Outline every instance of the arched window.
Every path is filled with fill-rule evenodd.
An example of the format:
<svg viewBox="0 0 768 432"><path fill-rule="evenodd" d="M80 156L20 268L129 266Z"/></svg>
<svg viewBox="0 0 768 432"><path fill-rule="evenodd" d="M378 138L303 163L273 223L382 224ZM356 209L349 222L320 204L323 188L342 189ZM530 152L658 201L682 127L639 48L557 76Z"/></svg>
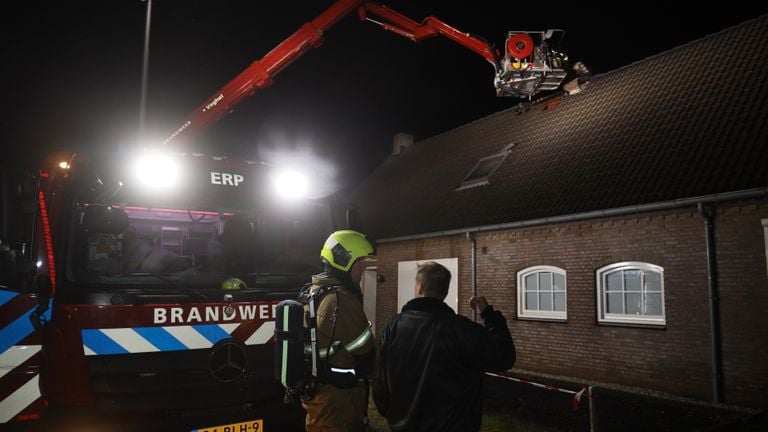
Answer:
<svg viewBox="0 0 768 432"><path fill-rule="evenodd" d="M555 320L566 320L567 316L566 273L563 269L551 266L532 266L519 271L517 275L518 307L518 318L544 319Z"/></svg>
<svg viewBox="0 0 768 432"><path fill-rule="evenodd" d="M598 322L658 325L665 325L663 273L663 267L643 262L620 262L603 267L597 270L597 294Z"/></svg>

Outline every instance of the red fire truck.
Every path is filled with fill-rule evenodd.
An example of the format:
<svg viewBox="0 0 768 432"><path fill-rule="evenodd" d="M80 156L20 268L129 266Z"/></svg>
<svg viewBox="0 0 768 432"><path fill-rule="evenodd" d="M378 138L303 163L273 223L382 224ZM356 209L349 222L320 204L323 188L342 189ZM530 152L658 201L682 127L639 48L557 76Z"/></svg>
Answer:
<svg viewBox="0 0 768 432"><path fill-rule="evenodd" d="M219 425L248 419L276 430L284 429L280 420L295 418L282 403L282 389L273 377L273 361L274 305L282 299L295 297L297 289L318 269L317 249L335 226L329 206L321 200L285 200L272 191L274 169L268 165L206 156L149 153L134 158L105 155L76 155L67 169L41 172L38 188L32 187L32 179L5 183L5 197L22 190L21 198L37 201L38 212L19 215L15 228L37 228L26 238L18 238L3 254L4 269L17 267L14 272L4 271L0 298L2 317L3 400L0 409L4 421L35 419L47 404L51 409L79 415L77 428L85 421L104 422L104 418L90 417L95 412L106 414L113 420L186 424L189 428L208 426L203 420L216 417ZM21 256L35 257L31 266L14 256L17 250ZM55 412L57 424L62 421L62 412Z"/></svg>
<svg viewBox="0 0 768 432"><path fill-rule="evenodd" d="M296 298L298 289L319 269L319 250L326 236L338 225L326 200L280 200L273 192L275 168L265 163L177 152L180 144L235 107L241 100L271 83L274 75L313 46L319 46L324 32L350 11L414 42L440 34L480 54L494 66L494 84L499 94L527 98L541 91L557 89L565 76L565 57L552 42L562 31L510 33L502 54L480 38L458 31L432 16L418 23L378 4L357 0L339 0L223 87L184 120L165 141L164 151L145 151L138 154L76 154L59 168L46 169L33 176L9 171L2 172L0 259L0 424L19 430L19 422L43 418L58 430L79 430L100 422L168 424L182 429L272 431L300 428L304 420L300 408L282 403L283 388L273 377L274 306L283 299Z"/></svg>

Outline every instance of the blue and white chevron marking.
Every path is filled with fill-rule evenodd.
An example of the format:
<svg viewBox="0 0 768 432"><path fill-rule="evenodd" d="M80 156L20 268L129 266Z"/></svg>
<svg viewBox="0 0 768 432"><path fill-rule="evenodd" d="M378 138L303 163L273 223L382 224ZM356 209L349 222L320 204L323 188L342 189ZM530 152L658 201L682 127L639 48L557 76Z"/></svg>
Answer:
<svg viewBox="0 0 768 432"><path fill-rule="evenodd" d="M5 423L10 421L18 414L42 396L38 384L39 374L34 374L29 376L29 380L23 383L4 399L0 400L0 423ZM0 379L13 369L21 365L39 352L42 347L39 345L29 345L25 346L14 346L0 354Z"/></svg>
<svg viewBox="0 0 768 432"><path fill-rule="evenodd" d="M209 324L185 326L140 327L101 329L85 329L81 330L84 353L87 356L99 355L126 354L185 350L209 348L221 340L231 338L233 331L241 324L237 323ZM273 336L275 326L274 321L265 321L244 343L248 345L255 345L264 344Z"/></svg>
<svg viewBox="0 0 768 432"><path fill-rule="evenodd" d="M14 420L14 418L40 399L39 376L36 369L39 364L39 354L41 350L39 334L28 317L38 308L37 300L13 291L0 289L0 315L6 324L0 325L0 424ZM51 314L49 301L49 308L43 315L45 320L50 319Z"/></svg>

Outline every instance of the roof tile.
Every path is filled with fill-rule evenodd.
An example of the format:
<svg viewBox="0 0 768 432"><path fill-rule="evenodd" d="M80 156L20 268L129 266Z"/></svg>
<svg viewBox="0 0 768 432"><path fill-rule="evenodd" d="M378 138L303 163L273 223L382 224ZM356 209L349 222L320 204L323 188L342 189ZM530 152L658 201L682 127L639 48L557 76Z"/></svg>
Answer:
<svg viewBox="0 0 768 432"><path fill-rule="evenodd" d="M400 155L388 158L350 197L361 210L365 228L372 236L380 238L518 221L634 205L768 186L768 32L768 14L674 49L596 77L581 94L563 97L559 104L538 104L526 109L514 107L412 145ZM486 185L460 190L455 190L479 159L497 153L511 143L515 144L508 157Z"/></svg>

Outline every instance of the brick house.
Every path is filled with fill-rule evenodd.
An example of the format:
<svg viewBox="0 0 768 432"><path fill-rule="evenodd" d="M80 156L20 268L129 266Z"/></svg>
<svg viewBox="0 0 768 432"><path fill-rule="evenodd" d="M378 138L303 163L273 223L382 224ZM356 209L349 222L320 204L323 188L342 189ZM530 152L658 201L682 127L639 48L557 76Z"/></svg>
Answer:
<svg viewBox="0 0 768 432"><path fill-rule="evenodd" d="M692 398L760 408L768 407L768 320L762 318L768 305L768 40L768 15L593 78L580 94L551 97L528 106L511 108L411 145L397 137L395 152L348 197L360 211L363 230L380 242L378 263L371 273L379 278L376 297L365 299L379 329L412 295L415 263L435 259L450 266L457 282L447 301L462 314L472 316L467 301L474 291L485 297L506 315L519 352L516 371L645 388ZM366 290L377 278L367 275Z"/></svg>

